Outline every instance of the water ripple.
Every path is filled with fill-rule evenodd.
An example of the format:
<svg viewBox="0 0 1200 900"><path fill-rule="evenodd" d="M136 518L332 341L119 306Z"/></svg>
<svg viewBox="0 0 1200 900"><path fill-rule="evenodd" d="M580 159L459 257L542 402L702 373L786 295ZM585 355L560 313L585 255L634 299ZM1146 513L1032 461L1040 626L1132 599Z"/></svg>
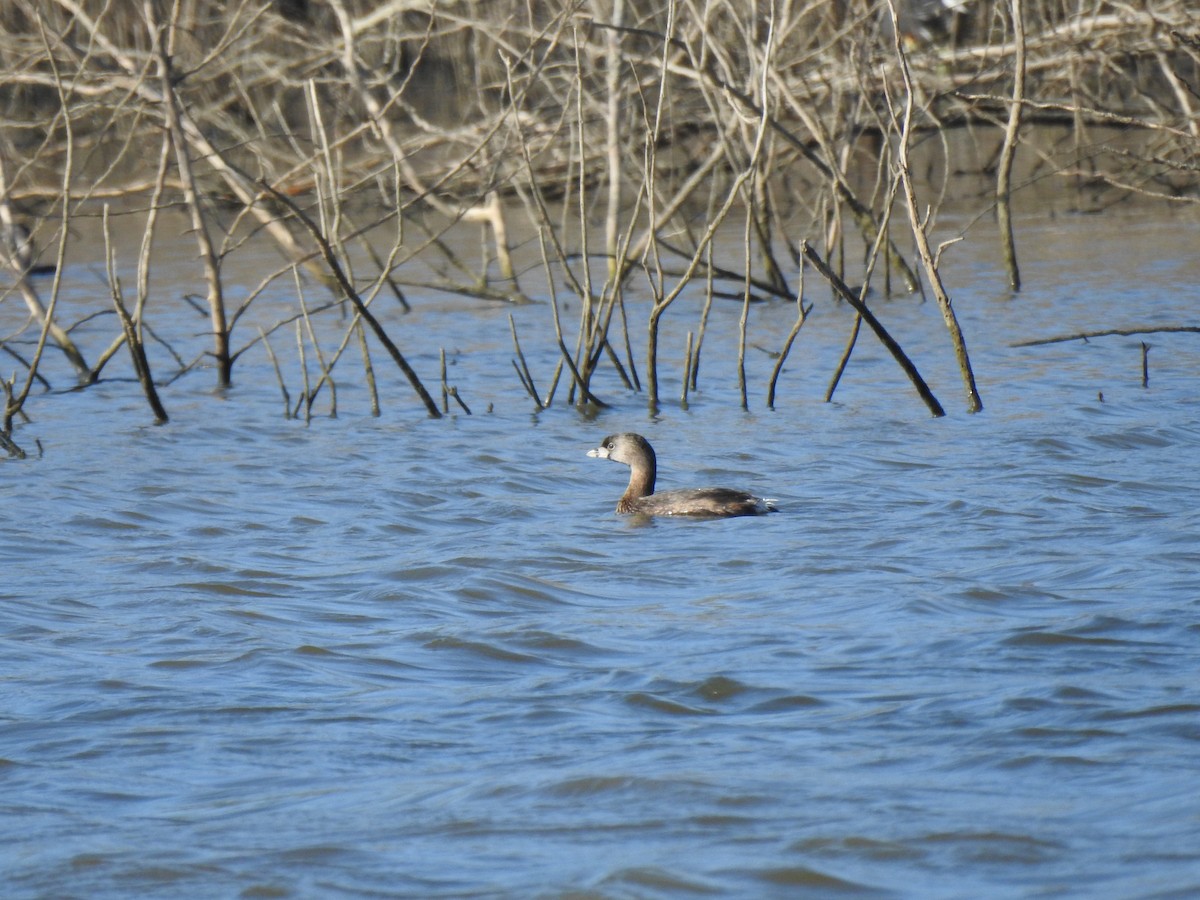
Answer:
<svg viewBox="0 0 1200 900"><path fill-rule="evenodd" d="M811 360L840 353L850 321L836 307L814 317L786 374L794 406L744 411L710 378L688 411L666 405L654 417L613 383L601 388L615 403L594 420L566 408L516 414L498 382L494 414L427 423L397 407L306 424L277 418L277 392L257 389L254 372L220 401L184 382L171 386L169 427L135 427L144 412L126 383L46 400L34 423L47 455L5 466L7 523L2 542L0 756L7 893L15 896L812 896L1191 895L1200 885L1193 795L1200 707L1195 692L1200 505L1189 481L1200 447L1192 377L1165 373L1146 391L1120 373L1118 347L1015 351L984 338L1011 317L968 293L958 302L982 352L986 413L928 420L877 347L857 351L835 404L822 403ZM625 473L583 455L604 432L644 430L659 449L661 484L740 483L780 498L785 511L769 518L711 522L630 521L612 513ZM946 363L944 327L928 307L900 300L882 307L939 386L958 382ZM403 321L411 333L461 335L463 321L502 328L495 352L509 354L507 315L452 316L427 307ZM1047 329L1078 306L1074 296L1021 297L1020 329ZM550 321L537 304L515 311L534 364L556 365L557 345L539 362L532 336ZM795 310L763 304L753 327L785 334ZM713 309L712 334L737 334L739 311ZM1107 286L1089 291L1089 316Z"/></svg>

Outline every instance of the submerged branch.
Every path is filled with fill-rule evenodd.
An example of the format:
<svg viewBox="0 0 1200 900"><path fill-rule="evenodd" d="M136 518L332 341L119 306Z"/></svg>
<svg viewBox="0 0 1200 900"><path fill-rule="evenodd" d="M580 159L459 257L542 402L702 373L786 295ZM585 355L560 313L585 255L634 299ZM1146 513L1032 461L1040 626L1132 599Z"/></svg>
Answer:
<svg viewBox="0 0 1200 900"><path fill-rule="evenodd" d="M1087 341L1093 338L1113 336L1132 336L1163 333L1200 333L1200 326L1165 326L1130 329L1111 329L1091 331L1012 343L1008 346L1015 348L1039 346L1075 341Z"/></svg>

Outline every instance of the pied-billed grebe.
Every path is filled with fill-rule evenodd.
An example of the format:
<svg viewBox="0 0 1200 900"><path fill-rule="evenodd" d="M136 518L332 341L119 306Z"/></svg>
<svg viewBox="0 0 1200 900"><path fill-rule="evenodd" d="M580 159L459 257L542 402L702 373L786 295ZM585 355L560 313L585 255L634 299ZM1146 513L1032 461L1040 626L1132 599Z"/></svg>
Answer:
<svg viewBox="0 0 1200 900"><path fill-rule="evenodd" d="M616 506L617 513L659 516L725 517L760 515L776 510L772 502L742 491L724 488L683 489L655 493L656 455L648 441L637 433L622 433L605 437L598 448L588 451L588 456L616 461L631 466L630 484Z"/></svg>

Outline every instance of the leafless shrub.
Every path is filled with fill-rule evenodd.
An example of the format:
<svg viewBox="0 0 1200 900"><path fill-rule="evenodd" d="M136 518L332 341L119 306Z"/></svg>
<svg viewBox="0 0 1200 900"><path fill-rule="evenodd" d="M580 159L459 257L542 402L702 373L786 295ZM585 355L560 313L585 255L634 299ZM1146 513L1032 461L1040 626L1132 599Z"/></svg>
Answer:
<svg viewBox="0 0 1200 900"><path fill-rule="evenodd" d="M553 309L561 358L547 394L539 397L513 328L520 383L542 406L553 401L560 374L568 373L570 402L597 404L592 375L605 364L656 406L660 396L657 348L660 321L688 284L703 283L707 300L728 295L743 303L741 347L753 300L771 296L799 303L798 322L782 349L790 350L806 314L790 282L816 243L836 276L878 278L913 289L922 281L888 222L898 193L905 198L916 244L934 221L951 165L950 128L995 124L984 144L984 160L998 159L995 201L1001 210L1014 287L1019 281L1008 201L1023 185L1013 178L1013 157L1025 153L1036 167L1123 194L1195 203L1200 116L1200 37L1184 0L1152 0L1142 5L1074 0L982 0L931 19L924 0L569 0L521 4L417 3L407 0L11 0L0 7L0 113L0 225L25 216L62 264L74 216L94 215L101 201L145 227L137 300L100 363L89 369L55 314L56 282L44 304L17 262L9 270L41 336L21 386L7 384L5 438L37 378L42 345L51 340L69 355L83 380L94 379L119 343L165 312L145 303L155 225L143 207L185 211L204 266L212 348L204 360L181 361L180 372L211 361L220 385L231 382L239 355L289 325L318 351L310 317L332 310L354 314L336 353L319 359L322 377L303 398L306 411L365 324L403 372L430 416L443 414L370 307L381 291L405 303L408 288L436 288L509 303L527 299L509 234L531 229L550 285L574 292L582 312L572 348ZM328 303L310 297L274 326L239 339L243 317L264 291L299 267L324 286ZM247 297L230 298L222 275L230 259L265 237L279 249L280 262ZM635 277L652 295L644 355L631 341L624 292ZM461 259L444 235L464 222L482 222L488 238L482 262ZM1066 154L1022 143L1029 128L1050 121L1071 127L1075 141ZM916 134L933 145L930 196L913 197L910 148ZM682 398L697 384L707 311L689 340ZM743 252L734 260L714 256L713 235L735 226L743 233ZM1110 126L1138 129L1146 140L1118 148L1092 134ZM926 243L921 252L924 274L943 300L935 256ZM960 334L955 337L971 409L979 408ZM435 282L407 274L416 257L439 274ZM738 362L741 402L749 403L744 364ZM363 343L364 376L375 383ZM767 391L775 400L778 366Z"/></svg>

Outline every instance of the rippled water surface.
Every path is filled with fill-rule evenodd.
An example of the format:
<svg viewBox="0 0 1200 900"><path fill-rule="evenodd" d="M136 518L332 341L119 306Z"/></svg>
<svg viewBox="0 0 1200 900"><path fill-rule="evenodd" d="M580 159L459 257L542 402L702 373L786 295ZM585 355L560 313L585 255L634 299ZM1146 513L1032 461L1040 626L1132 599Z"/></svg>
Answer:
<svg viewBox="0 0 1200 900"><path fill-rule="evenodd" d="M787 364L775 412L762 403L772 358L750 348L751 412L738 409L731 346L740 306L715 311L699 390L686 410L669 401L656 418L605 369L598 388L614 405L591 421L562 404L536 415L512 372L508 309L430 295L388 321L417 368L436 387L439 346L473 415L428 421L381 356L384 415L372 418L358 375L340 385L338 419L286 420L270 362L247 353L231 393L212 395L210 374L195 373L163 390L171 424L153 427L135 383L115 379L83 393L36 397L16 437L39 457L0 463L6 522L0 542L0 855L7 897L414 897L971 896L1184 897L1200 894L1200 429L1198 336L1160 333L1017 349L1014 342L1091 329L1197 324L1200 228L1085 219L1032 226L1024 234L1026 291L1009 297L985 241L951 252L947 271L987 409L968 417L937 308L910 298L875 303L951 414L932 420L875 341L865 334L834 404L820 402L850 319L810 283L816 307ZM760 520L635 522L612 514L628 471L584 455L607 432L637 429L657 446L662 488L725 482L777 498L783 512ZM547 305L513 309L535 377L548 385L554 358ZM664 395L678 395L678 356L699 309L685 297L664 343ZM768 303L752 311L750 344L777 350L795 309ZM97 322L77 337L91 356L109 343L112 323ZM298 393L298 363L278 346L285 377ZM1141 339L1151 344L1149 387L1141 386ZM77 271L79 304L95 285Z"/></svg>

